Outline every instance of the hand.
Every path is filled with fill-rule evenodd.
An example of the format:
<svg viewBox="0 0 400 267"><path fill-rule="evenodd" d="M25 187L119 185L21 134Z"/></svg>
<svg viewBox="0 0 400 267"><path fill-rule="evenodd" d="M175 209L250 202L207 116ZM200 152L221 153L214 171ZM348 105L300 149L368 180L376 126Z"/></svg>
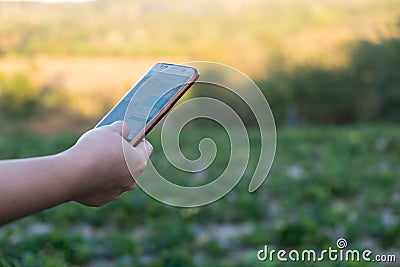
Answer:
<svg viewBox="0 0 400 267"><path fill-rule="evenodd" d="M131 190L135 188L135 182L134 178L138 177L145 169L148 161L153 149L150 143L145 140L135 147L134 147L125 140L129 134L129 128L126 123L119 121L110 125L97 128L85 133L71 149L66 152L71 161L70 165L74 167L80 167L85 174L85 179L77 182L77 191L73 200L88 206L101 206L113 200L118 199L123 192ZM133 177L132 177L125 160L129 160L129 164Z"/></svg>

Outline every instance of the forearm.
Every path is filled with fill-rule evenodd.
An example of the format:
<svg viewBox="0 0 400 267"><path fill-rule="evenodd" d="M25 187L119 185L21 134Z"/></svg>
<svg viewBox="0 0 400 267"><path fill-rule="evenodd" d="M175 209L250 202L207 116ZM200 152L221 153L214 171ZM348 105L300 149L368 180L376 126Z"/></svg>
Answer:
<svg viewBox="0 0 400 267"><path fill-rule="evenodd" d="M77 166L72 166L66 152L51 156L26 159L0 161L0 225L27 215L35 213L71 200L75 197L79 188L78 182L83 179L84 172Z"/></svg>
<svg viewBox="0 0 400 267"><path fill-rule="evenodd" d="M98 207L117 199L122 193L133 189L136 183L132 177L137 177L145 168L152 151L151 145L147 142L142 142L134 148L125 140L129 134L129 127L120 121L107 126L103 126L89 131L82 136L75 145L68 150L56 155L28 159L0 161L0 226L11 221L69 201L73 200L85 205ZM132 174L126 163L128 158L133 165Z"/></svg>

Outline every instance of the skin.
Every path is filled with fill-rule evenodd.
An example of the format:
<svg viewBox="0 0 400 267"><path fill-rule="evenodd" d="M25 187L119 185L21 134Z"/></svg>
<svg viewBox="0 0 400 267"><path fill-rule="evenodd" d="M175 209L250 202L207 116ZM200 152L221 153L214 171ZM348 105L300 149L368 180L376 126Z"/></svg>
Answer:
<svg viewBox="0 0 400 267"><path fill-rule="evenodd" d="M89 131L83 135L73 147L61 153L49 156L33 158L0 161L0 225L4 224L25 216L36 213L69 201L75 201L88 206L99 207L111 201L118 199L123 192L135 189L135 180L145 169L152 151L152 146L145 140L135 147L128 143L125 139L129 134L129 129L127 125L120 121L110 125L97 128ZM131 174L126 163L123 150L130 163Z"/></svg>

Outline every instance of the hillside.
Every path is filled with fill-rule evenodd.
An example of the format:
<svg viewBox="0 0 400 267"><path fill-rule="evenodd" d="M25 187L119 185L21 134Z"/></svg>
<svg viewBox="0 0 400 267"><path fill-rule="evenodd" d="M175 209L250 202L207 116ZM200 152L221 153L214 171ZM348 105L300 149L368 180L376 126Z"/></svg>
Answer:
<svg viewBox="0 0 400 267"><path fill-rule="evenodd" d="M72 122L61 121L58 114L45 112L46 116L55 116L45 120L42 114L34 129L60 129L77 124L77 129L91 127L131 86L155 62L215 61L229 65L243 72L255 80L263 82L270 79L280 80L279 70L297 70L298 66L311 65L328 69L346 68L352 57L350 48L360 40L367 40L374 43L382 43L382 37L398 35L397 25L400 17L400 2L396 0L375 1L371 0L359 0L341 1L325 0L317 1L305 0L265 1L261 0L179 1L173 3L163 1L100 0L78 4L51 4L19 2L0 2L0 73L11 77L17 73L31 80L36 91L51 87L57 96L39 100L45 105L54 107L67 105L68 114L63 114L63 118L72 117ZM75 117L86 117L91 122L81 125L75 121ZM285 102L283 107L274 107L284 118L287 110ZM284 92L289 90L277 86L276 92ZM281 80L289 80L285 75Z"/></svg>
<svg viewBox="0 0 400 267"><path fill-rule="evenodd" d="M0 54L26 56L31 55L118 56L141 57L178 57L190 60L211 60L230 64L245 70L258 67L280 63L285 59L290 63L317 59L327 64L337 64L344 60L343 45L353 40L362 38L373 39L380 35L387 35L400 15L400 2L395 0L375 1L370 0L352 1L334 1L330 0L316 1L307 0L267 1L256 0L218 1L206 0L202 1L190 0L171 3L159 0L152 1L102 0L79 4L53 4L0 2Z"/></svg>

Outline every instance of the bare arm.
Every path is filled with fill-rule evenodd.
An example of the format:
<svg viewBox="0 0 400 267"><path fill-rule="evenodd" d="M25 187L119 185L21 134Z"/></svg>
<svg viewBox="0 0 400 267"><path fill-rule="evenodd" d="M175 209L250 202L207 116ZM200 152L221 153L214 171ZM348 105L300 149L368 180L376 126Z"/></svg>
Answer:
<svg viewBox="0 0 400 267"><path fill-rule="evenodd" d="M152 151L152 147L147 141L140 143L137 147L133 147L121 137L128 135L129 130L121 121L112 125L99 128L88 132L81 137L77 144L68 150L55 155L35 158L0 161L0 225L11 221L69 201L76 201L89 206L100 206L118 198L124 191L133 190L135 183L126 164L123 149L129 154L128 159L134 163L135 168L132 174L136 177L145 169L149 157Z"/></svg>

